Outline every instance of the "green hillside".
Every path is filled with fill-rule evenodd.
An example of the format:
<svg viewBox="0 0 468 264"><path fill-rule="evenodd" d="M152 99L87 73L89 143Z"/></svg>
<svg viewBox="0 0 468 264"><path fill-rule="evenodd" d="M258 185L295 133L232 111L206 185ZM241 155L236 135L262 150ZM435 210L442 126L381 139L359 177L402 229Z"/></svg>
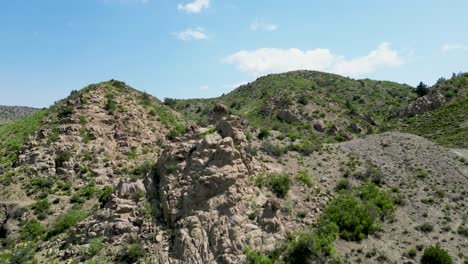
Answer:
<svg viewBox="0 0 468 264"><path fill-rule="evenodd" d="M446 102L441 108L431 111L419 116L409 117L404 118L402 124L400 124L400 129L405 132L412 133L424 137L444 146L458 148L468 148L468 73L464 73L456 76L448 80L441 80L435 85L431 89L430 93L438 92L442 94Z"/></svg>
<svg viewBox="0 0 468 264"><path fill-rule="evenodd" d="M411 86L386 81L362 80L356 80L333 74L311 71L296 71L280 74L274 74L262 77L251 83L240 87L229 93L218 98L181 100L166 99L165 103L172 106L193 121L205 125L207 121L207 113L215 104L220 103L226 105L233 114L244 116L253 127L279 130L285 134L298 133L314 142L331 141L340 141L362 134L372 133L381 129L385 124L384 120L395 113L403 106L416 97ZM292 111L296 116L295 120L281 120L277 114L282 111ZM321 132L313 128L318 124L323 127Z"/></svg>

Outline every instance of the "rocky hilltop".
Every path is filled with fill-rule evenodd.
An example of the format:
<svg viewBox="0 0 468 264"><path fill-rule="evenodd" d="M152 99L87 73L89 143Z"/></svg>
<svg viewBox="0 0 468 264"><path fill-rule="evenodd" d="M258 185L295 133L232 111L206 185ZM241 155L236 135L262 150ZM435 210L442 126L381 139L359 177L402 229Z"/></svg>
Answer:
<svg viewBox="0 0 468 264"><path fill-rule="evenodd" d="M417 99L410 87L393 83L353 79L315 72L294 72L264 77L219 98L194 100L159 100L115 80L88 86L51 107L20 120L0 127L0 240L1 244L0 263L369 263L418 263L421 258L434 251L459 263L466 262L467 242L467 197L468 175L466 149L459 139L467 136L464 127L444 137L439 134L433 141L407 132L419 126L442 126L436 117L450 110L457 114L445 124L455 127L466 120L463 91L465 74L440 83L428 95ZM423 107L421 102L431 102L431 106Z"/></svg>

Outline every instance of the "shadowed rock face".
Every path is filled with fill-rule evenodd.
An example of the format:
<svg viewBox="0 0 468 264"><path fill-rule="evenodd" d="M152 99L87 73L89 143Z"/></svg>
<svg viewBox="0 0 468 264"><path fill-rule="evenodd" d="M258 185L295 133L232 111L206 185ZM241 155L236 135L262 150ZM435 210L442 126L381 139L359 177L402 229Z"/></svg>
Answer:
<svg viewBox="0 0 468 264"><path fill-rule="evenodd" d="M276 219L277 205L272 201L264 206L265 211L260 219L249 220L248 215L252 213L250 203L250 199L255 196L255 187L249 184L249 177L260 170L256 160L248 154L249 145L241 128L240 119L234 116L228 116L219 121L216 127L217 132L199 139L200 135L192 135L181 143L174 143L168 146L157 163L155 176L148 181L152 186L146 188L152 192L150 196L155 204L161 204L161 216L168 225L175 228L176 232L173 250L174 257L185 263L238 263L245 260L243 250L246 245L254 245L265 244L266 238L274 236L283 236L281 222Z"/></svg>

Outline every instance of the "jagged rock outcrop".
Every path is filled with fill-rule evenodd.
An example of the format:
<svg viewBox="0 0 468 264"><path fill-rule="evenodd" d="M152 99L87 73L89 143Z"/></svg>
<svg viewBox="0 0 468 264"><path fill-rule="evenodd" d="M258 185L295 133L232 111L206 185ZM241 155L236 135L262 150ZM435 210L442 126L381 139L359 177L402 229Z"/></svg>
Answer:
<svg viewBox="0 0 468 264"><path fill-rule="evenodd" d="M263 205L264 212L253 218L248 215L255 215L256 211L252 207L252 199L256 199L259 190L249 183L249 178L261 169L257 162L249 153L249 145L242 130L240 118L235 116L227 116L216 124L216 132L199 140L200 135L187 135L185 139L167 146L157 163L155 175L146 181L149 199L154 205L161 205L159 217L175 230L175 236L172 252L175 258L183 263L238 263L245 260L243 253L245 246L272 246L277 239L284 236L281 222L275 217L279 207L277 202L268 201Z"/></svg>
<svg viewBox="0 0 468 264"><path fill-rule="evenodd" d="M413 116L424 114L426 112L442 107L445 102L445 97L441 93L437 92L433 92L419 98L412 102L407 106L399 111L397 115L398 117Z"/></svg>
<svg viewBox="0 0 468 264"><path fill-rule="evenodd" d="M216 104L212 110L208 113L208 119L209 123L213 124L217 122L223 118L223 117L227 116L229 111L227 107L225 105L221 104Z"/></svg>

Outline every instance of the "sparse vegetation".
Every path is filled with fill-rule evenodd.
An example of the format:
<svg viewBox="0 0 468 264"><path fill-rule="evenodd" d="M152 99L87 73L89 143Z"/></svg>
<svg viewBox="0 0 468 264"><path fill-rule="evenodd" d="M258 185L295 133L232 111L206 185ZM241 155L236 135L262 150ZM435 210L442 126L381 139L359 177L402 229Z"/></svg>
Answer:
<svg viewBox="0 0 468 264"><path fill-rule="evenodd" d="M47 231L46 237L47 239L51 239L53 237L62 233L71 227L75 225L86 218L88 214L84 211L77 209L71 209L66 212L58 216L53 225L52 224L52 228L48 233Z"/></svg>
<svg viewBox="0 0 468 264"><path fill-rule="evenodd" d="M120 263L134 263L138 261L140 259L146 256L146 252L141 241L135 240L137 241L131 241L129 244L125 245L120 255L118 256L117 261Z"/></svg>

